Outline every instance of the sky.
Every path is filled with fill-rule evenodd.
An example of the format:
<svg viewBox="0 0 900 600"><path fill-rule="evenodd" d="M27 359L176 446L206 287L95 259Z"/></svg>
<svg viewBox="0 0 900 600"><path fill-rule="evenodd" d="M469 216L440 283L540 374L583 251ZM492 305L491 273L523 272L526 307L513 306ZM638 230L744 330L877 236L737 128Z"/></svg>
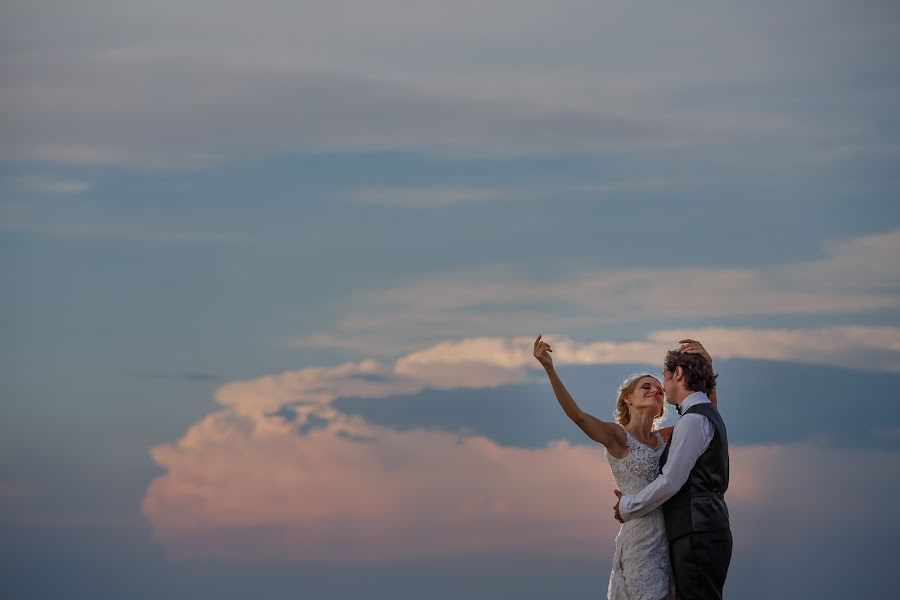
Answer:
<svg viewBox="0 0 900 600"><path fill-rule="evenodd" d="M611 421L617 385L633 371L658 372L663 354L684 336L701 340L716 361L720 408L729 431L732 480L727 496L736 546L725 590L730 599L883 597L894 589L900 482L900 174L900 10L894 2L832 0L742 3L464 1L209 1L11 0L0 9L0 591L9 598L370 598L389 599L604 597L618 525L612 517L614 483L603 452L562 413L530 348L538 333L551 343L561 376L583 410Z"/></svg>

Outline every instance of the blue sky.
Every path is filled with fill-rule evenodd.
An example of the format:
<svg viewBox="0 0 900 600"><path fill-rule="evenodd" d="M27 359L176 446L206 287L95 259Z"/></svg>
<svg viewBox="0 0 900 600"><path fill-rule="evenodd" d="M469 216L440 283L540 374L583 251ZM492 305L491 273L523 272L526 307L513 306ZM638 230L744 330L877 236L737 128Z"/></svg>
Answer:
<svg viewBox="0 0 900 600"><path fill-rule="evenodd" d="M238 598L263 589L266 596L421 598L421 587L439 581L449 598L602 594L616 530L607 513L612 484L603 455L566 422L528 349L538 332L554 343L562 372L585 410L608 419L617 382L636 369L656 369L664 350L686 334L702 339L717 360L737 479L730 493L737 548L728 586L733 598L844 597L859 585L876 597L891 583L884 557L900 525L887 506L895 495L900 427L890 402L900 373L900 52L900 15L892 2L763 2L745 6L665 3L405 2L113 2L12 1L0 9L0 278L0 378L5 418L0 423L1 577L17 597L94 596ZM787 530L791 538L775 549L769 540Z"/></svg>

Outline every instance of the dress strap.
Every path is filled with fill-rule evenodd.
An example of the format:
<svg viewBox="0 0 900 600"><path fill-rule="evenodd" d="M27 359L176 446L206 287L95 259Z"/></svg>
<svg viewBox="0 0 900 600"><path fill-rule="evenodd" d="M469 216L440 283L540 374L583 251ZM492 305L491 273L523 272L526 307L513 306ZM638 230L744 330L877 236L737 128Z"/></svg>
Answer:
<svg viewBox="0 0 900 600"><path fill-rule="evenodd" d="M666 441L662 434L661 434L660 430L656 430L655 433L658 441L657 452L662 452L666 445Z"/></svg>

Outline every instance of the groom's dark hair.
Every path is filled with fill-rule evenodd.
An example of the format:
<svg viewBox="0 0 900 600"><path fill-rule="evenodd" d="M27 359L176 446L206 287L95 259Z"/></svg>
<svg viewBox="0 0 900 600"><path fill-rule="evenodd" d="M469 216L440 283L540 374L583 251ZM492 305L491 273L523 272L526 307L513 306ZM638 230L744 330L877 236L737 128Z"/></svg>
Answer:
<svg viewBox="0 0 900 600"><path fill-rule="evenodd" d="M717 387L715 382L718 374L714 373L710 364L700 355L681 352L674 350L668 352L664 360L665 371L674 372L677 367L681 367L684 374L685 388L691 391L697 391L708 394Z"/></svg>

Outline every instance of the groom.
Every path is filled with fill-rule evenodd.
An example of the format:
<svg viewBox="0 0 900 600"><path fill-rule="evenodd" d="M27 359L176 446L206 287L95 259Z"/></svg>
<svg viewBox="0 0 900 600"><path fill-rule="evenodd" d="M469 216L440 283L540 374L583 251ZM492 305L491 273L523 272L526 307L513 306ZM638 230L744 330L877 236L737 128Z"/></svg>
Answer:
<svg viewBox="0 0 900 600"><path fill-rule="evenodd" d="M733 548L727 507L724 498L729 479L728 443L724 424L719 413L706 394L714 393L716 376L712 370L712 365L699 355L669 350L663 364L664 386L667 402L676 406L680 416L660 459L660 475L636 495L624 496L616 489L619 500L614 507L616 518L623 522L642 516L662 505L666 527L672 567L679 600L720 600Z"/></svg>

